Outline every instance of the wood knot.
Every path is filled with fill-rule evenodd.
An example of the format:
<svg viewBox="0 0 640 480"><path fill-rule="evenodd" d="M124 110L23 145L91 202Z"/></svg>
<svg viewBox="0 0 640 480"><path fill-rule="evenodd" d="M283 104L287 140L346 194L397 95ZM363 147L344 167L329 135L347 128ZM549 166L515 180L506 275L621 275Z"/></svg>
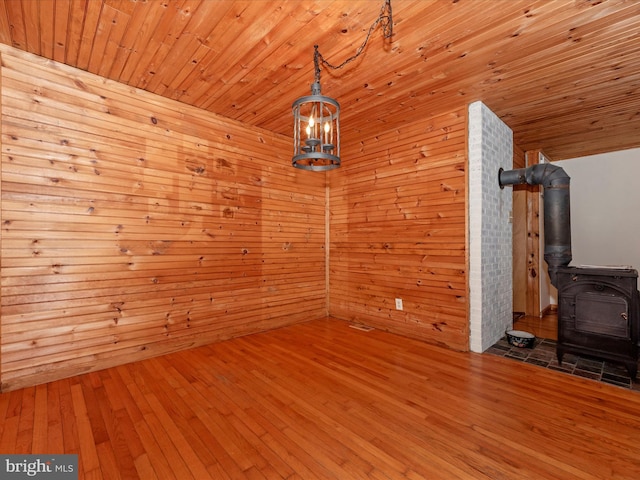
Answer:
<svg viewBox="0 0 640 480"><path fill-rule="evenodd" d="M446 322L436 322L432 323L432 325L435 330L442 332L442 327L447 325Z"/></svg>

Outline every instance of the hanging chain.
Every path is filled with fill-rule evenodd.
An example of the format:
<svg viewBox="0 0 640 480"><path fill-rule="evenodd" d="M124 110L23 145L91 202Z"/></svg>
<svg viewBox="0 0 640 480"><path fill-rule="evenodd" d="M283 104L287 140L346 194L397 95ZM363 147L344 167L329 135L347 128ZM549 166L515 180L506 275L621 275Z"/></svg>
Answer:
<svg viewBox="0 0 640 480"><path fill-rule="evenodd" d="M378 25L381 25L383 30L383 38L390 39L393 34L393 22L392 15L391 0L386 0L380 11L378 18L372 23L364 40L354 55L348 58L339 65L333 65L326 60L318 50L318 45L314 45L314 57L315 81L320 83L320 64L332 69L337 70L342 68L359 57L364 50L372 34Z"/></svg>

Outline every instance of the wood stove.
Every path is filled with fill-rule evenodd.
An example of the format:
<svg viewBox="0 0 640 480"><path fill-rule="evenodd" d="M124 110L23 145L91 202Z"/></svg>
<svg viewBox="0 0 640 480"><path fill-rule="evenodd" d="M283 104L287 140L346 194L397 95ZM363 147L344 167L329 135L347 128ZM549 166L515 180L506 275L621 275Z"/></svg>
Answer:
<svg viewBox="0 0 640 480"><path fill-rule="evenodd" d="M638 339L640 323L640 295L637 289L638 271L629 268L589 267L573 267L566 266L557 268L558 308L558 331L557 354L558 361L561 365L564 353L569 352L588 355L622 363L626 366L632 379L636 377L638 360Z"/></svg>
<svg viewBox="0 0 640 480"><path fill-rule="evenodd" d="M551 282L558 290L558 331L557 356L560 364L565 352L590 355L625 364L632 378L637 376L638 350L638 338L640 326L640 295L637 289L638 272L631 268L597 267L569 267L572 258L571 245L569 177L560 166L548 164L535 164L527 168L506 171L499 169L498 182L500 186L520 184L542 185L544 189L544 233L545 237L544 258L547 264Z"/></svg>

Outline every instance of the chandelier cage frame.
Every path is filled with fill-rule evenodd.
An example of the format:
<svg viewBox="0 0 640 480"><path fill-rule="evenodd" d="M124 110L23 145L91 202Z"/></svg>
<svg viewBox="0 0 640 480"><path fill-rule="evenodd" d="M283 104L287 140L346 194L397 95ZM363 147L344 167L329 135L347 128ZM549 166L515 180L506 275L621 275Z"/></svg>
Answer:
<svg viewBox="0 0 640 480"><path fill-rule="evenodd" d="M370 27L365 39L354 55L348 58L339 65L333 65L324 59L318 49L318 45L314 45L314 82L311 86L311 95L300 97L291 105L294 118L294 150L292 160L292 166L301 169L315 171L324 171L334 169L341 165L340 150L340 105L335 99L322 95L320 81L321 65L334 70L338 70L359 57L364 50L372 33L378 25L382 25L384 38L389 40L393 35L393 26L391 4L391 0L385 0L378 17Z"/></svg>

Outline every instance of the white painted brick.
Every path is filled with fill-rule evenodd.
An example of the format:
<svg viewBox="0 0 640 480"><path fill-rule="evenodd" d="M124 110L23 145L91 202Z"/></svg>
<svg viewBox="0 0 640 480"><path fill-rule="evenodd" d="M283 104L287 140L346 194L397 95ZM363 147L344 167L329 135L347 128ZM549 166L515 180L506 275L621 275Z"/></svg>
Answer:
<svg viewBox="0 0 640 480"><path fill-rule="evenodd" d="M469 239L470 269L469 273L470 293L470 349L481 353L496 342L512 324L512 232L509 218L512 205L511 189L500 189L498 182L498 171L500 167L507 170L512 168L513 148L512 131L480 101L469 105Z"/></svg>

